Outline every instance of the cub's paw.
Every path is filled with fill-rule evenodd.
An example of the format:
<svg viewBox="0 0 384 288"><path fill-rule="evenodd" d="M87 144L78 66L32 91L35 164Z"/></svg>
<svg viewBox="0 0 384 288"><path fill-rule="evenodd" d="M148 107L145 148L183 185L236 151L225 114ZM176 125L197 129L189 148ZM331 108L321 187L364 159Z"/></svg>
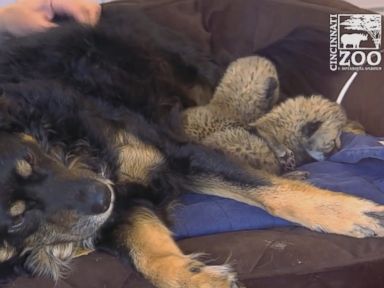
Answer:
<svg viewBox="0 0 384 288"><path fill-rule="evenodd" d="M286 148L285 149L278 152L277 153L278 161L281 167L283 172L288 172L292 171L296 169L296 162L294 153L290 150L291 149Z"/></svg>
<svg viewBox="0 0 384 288"><path fill-rule="evenodd" d="M297 170L295 171L289 172L282 175L282 177L287 178L285 179L299 180L303 181L308 179L310 175L311 174L307 171L301 171Z"/></svg>

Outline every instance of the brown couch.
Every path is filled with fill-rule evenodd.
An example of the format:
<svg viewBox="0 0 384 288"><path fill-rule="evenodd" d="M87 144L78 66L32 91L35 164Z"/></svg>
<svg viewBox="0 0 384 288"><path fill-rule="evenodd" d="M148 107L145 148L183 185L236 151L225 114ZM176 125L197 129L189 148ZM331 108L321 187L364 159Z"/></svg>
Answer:
<svg viewBox="0 0 384 288"><path fill-rule="evenodd" d="M178 30L187 35L208 52L213 54L216 61L224 67L232 60L238 57L258 53L271 57L278 67L284 95L288 97L300 93L321 93L332 99L336 98L341 88L351 73L347 72L340 73L330 72L328 68L329 46L329 13L356 13L367 12L344 2L334 0L143 0L114 2L106 5L132 5L139 6L158 21ZM384 239L358 239L312 232L301 228L272 230L236 232L212 235L179 241L180 246L187 253L199 251L208 253L216 263L222 263L229 258L237 271L242 282L249 288L255 287L336 288L344 287L355 288L375 288L384 287ZM113 288L146 288L152 286L133 270L130 265L102 252L97 252L74 260L73 273L68 278L59 282L55 287ZM382 114L384 106L384 71L380 72L361 72L350 89L343 104L350 118L358 120L374 135L384 135L384 118ZM20 277L5 287L10 288L54 287L54 283L48 280Z"/></svg>

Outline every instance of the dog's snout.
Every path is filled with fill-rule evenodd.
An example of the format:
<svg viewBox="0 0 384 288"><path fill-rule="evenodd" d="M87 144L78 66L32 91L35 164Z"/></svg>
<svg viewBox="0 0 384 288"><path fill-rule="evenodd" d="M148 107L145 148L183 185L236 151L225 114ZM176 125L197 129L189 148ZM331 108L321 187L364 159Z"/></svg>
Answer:
<svg viewBox="0 0 384 288"><path fill-rule="evenodd" d="M87 185L85 189L84 187L81 192L83 194L83 198L86 202L87 209L90 214L99 214L103 213L107 211L111 204L111 197L112 197L110 189L105 185L101 183L92 183L94 184Z"/></svg>

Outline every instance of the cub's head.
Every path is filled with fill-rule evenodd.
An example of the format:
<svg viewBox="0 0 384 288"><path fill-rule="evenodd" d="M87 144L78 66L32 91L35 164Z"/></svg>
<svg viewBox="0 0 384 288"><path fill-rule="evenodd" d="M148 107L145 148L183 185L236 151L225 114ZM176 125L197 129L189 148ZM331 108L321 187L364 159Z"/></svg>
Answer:
<svg viewBox="0 0 384 288"><path fill-rule="evenodd" d="M93 237L111 213L113 205L113 192L110 182L74 159L66 163L49 153L36 141L32 137L25 134L16 134L5 132L0 132L0 262L5 262L11 260L23 259L26 268L36 275L48 276L58 279L67 268L69 262L76 252L77 248L91 245Z"/></svg>
<svg viewBox="0 0 384 288"><path fill-rule="evenodd" d="M277 141L285 146L293 152L295 156L296 164L300 165L310 161L311 159L320 161L326 158L340 147L340 135L347 122L347 117L341 106L336 103L319 96L314 96L308 97L298 96L298 97L287 100L274 108L263 117L251 125L268 135L273 135Z"/></svg>
<svg viewBox="0 0 384 288"><path fill-rule="evenodd" d="M313 96L306 99L299 99L296 101L304 103L296 103L299 105L303 105L308 112L303 114L302 123L298 125L297 138L298 142L311 158L315 160L321 161L325 159L335 152L340 148L341 144L340 135L347 122L347 118L345 113L341 106L334 102L332 102L319 96Z"/></svg>

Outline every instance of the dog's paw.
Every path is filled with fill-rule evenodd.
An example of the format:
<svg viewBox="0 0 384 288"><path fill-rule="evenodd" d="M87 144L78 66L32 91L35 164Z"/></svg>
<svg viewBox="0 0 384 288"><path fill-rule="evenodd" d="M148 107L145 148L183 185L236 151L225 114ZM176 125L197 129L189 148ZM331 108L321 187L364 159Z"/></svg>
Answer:
<svg viewBox="0 0 384 288"><path fill-rule="evenodd" d="M371 201L343 193L329 191L317 188L302 181L298 181L279 178L276 178L271 186L267 188L265 192L258 194L257 199L264 206L266 210L272 214L296 223L315 231L321 231L359 238L372 237L384 237L384 205L380 205Z"/></svg>
<svg viewBox="0 0 384 288"><path fill-rule="evenodd" d="M373 204L373 207L363 207L367 204L363 204L360 210L355 217L351 218L353 219L352 229L350 229L349 235L355 237L359 238L374 237L384 237L384 206L377 205ZM371 206L372 204L371 202L366 206Z"/></svg>
<svg viewBox="0 0 384 288"><path fill-rule="evenodd" d="M201 266L201 262L197 262L197 269L192 267L190 270L193 274L189 281L188 285L182 287L199 288L245 288L237 282L236 274L232 270L228 265L216 266Z"/></svg>
<svg viewBox="0 0 384 288"><path fill-rule="evenodd" d="M244 288L237 280L236 274L229 265L208 266L196 259L200 256L200 253L188 256L180 256L174 255L163 258L157 259L154 267L163 267L160 271L151 277L156 287L163 288ZM159 266L163 261L164 265Z"/></svg>
<svg viewBox="0 0 384 288"><path fill-rule="evenodd" d="M349 197L341 197L332 203L324 200L320 207L321 213L314 212L312 217L316 217L319 222L318 225L313 225L314 230L318 230L345 235L357 238L376 237L384 237L384 206L378 205L370 201L358 198L347 196Z"/></svg>

